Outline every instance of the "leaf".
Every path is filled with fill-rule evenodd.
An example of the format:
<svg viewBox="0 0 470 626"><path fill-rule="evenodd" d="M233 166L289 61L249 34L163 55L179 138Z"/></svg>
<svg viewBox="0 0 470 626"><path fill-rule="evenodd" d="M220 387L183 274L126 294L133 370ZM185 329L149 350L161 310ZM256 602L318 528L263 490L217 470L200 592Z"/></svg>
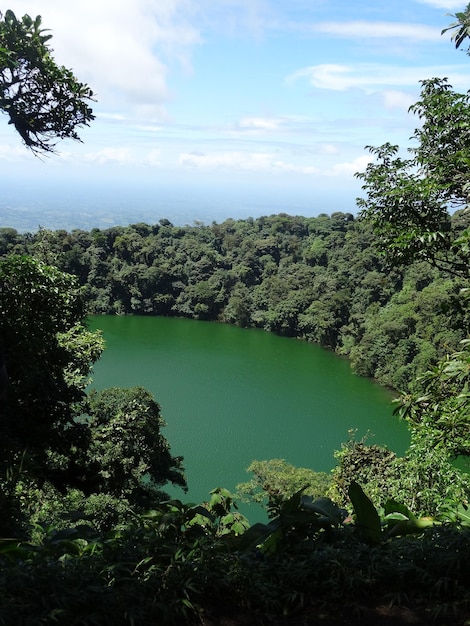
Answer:
<svg viewBox="0 0 470 626"><path fill-rule="evenodd" d="M385 516L384 520L388 522L390 521L394 522L403 521L409 521L408 517L407 517L401 513L395 512L396 513L391 513Z"/></svg>
<svg viewBox="0 0 470 626"><path fill-rule="evenodd" d="M306 485L296 492L287 500L283 503L282 508L282 514L288 514L293 513L298 511L300 507L302 499L302 494L305 489L308 486Z"/></svg>
<svg viewBox="0 0 470 626"><path fill-rule="evenodd" d="M304 497L302 499L302 504L304 509L312 511L320 515L323 519L323 521L327 521L336 526L342 523L345 518L345 514L344 510L339 508L330 498L323 497L311 502L311 497Z"/></svg>
<svg viewBox="0 0 470 626"><path fill-rule="evenodd" d="M235 538L237 540L232 543L239 550L249 552L257 549L264 551L269 544L268 541L271 536L281 531L280 530L280 520L274 520L267 524L257 523L249 528L242 534Z"/></svg>
<svg viewBox="0 0 470 626"><path fill-rule="evenodd" d="M458 519L462 525L470 527L470 508L469 506L464 504L460 504L456 512Z"/></svg>
<svg viewBox="0 0 470 626"><path fill-rule="evenodd" d="M374 543L380 542L381 536L381 524L379 516L374 506L371 501L366 495L360 485L353 480L349 487L348 494L352 503L356 516L358 525L361 529L368 540Z"/></svg>
<svg viewBox="0 0 470 626"><path fill-rule="evenodd" d="M214 515L203 506L202 505L198 505L187 510L187 518L190 520L197 516L201 516L206 518L212 522L216 521Z"/></svg>
<svg viewBox="0 0 470 626"><path fill-rule="evenodd" d="M425 529L441 523L431 518L422 517L413 520L409 520L399 521L393 525L389 531L388 536L392 537L401 535L418 534L422 533Z"/></svg>
<svg viewBox="0 0 470 626"><path fill-rule="evenodd" d="M23 543L17 539L0 539L0 554L6 557L10 560L16 560L25 559L29 557L33 554L34 550L33 546L27 543Z"/></svg>
<svg viewBox="0 0 470 626"><path fill-rule="evenodd" d="M388 499L386 503L384 512L387 517L397 513L403 516L402 519L406 519L414 521L418 518L403 504L396 501L392 499Z"/></svg>

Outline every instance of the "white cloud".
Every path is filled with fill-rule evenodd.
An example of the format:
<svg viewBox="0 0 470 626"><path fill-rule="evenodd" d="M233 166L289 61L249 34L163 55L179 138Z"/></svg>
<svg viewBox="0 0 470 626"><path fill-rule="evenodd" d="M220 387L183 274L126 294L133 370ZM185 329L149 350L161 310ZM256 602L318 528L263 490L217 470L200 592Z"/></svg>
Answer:
<svg viewBox="0 0 470 626"><path fill-rule="evenodd" d="M283 120L276 118L246 117L245 117L240 120L237 126L242 129L255 130L278 130Z"/></svg>
<svg viewBox="0 0 470 626"><path fill-rule="evenodd" d="M454 0L417 0L423 4L429 5L436 8L441 8L450 10L454 10L458 11L463 9L463 2L458 1Z"/></svg>
<svg viewBox="0 0 470 626"><path fill-rule="evenodd" d="M470 69L465 75L460 71L448 66L414 67L406 67L369 63L359 63L354 65L322 64L303 68L295 72L286 78L286 82L291 82L301 79L307 79L313 87L341 91L353 88L360 88L368 91L381 86L418 86L421 79L439 76L447 76L454 87L459 83L467 81L467 85L470 78Z"/></svg>
<svg viewBox="0 0 470 626"><path fill-rule="evenodd" d="M161 158L162 154L161 150L157 149L154 149L149 152L146 157L146 162L149 166L153 167L157 167L161 166Z"/></svg>
<svg viewBox="0 0 470 626"><path fill-rule="evenodd" d="M287 133L292 132L303 131L307 125L312 124L312 118L298 115L283 115L278 117L267 117L255 116L242 118L227 129L230 134L250 134L255 135L268 134L278 132Z"/></svg>
<svg viewBox="0 0 470 626"><path fill-rule="evenodd" d="M128 165L136 163L136 160L131 151L128 147L107 147L95 152L89 152L82 155L81 159L88 163L100 165L109 164L111 163L121 165Z"/></svg>
<svg viewBox="0 0 470 626"><path fill-rule="evenodd" d="M181 154L179 158L180 165L206 171L218 169L228 169L240 171L250 171L256 173L283 174L297 174L311 176L321 176L334 177L351 176L358 171L362 171L371 160L370 155L363 155L351 161L321 166L310 164L291 163L277 158L274 153L253 153L249 154L238 152L213 153L209 154L192 152ZM326 152L330 155L337 153L336 149Z"/></svg>
<svg viewBox="0 0 470 626"><path fill-rule="evenodd" d="M71 152L69 151L61 152L58 164L66 164L70 165L90 167L112 166L133 168L142 166L154 168L162 166L162 150L157 148L143 151L127 146L107 146L101 149L91 150L84 152Z"/></svg>
<svg viewBox="0 0 470 626"><path fill-rule="evenodd" d="M363 155L350 162L337 163L333 167L327 174L331 176L353 176L357 172L364 171L368 163L372 161L371 155Z"/></svg>
<svg viewBox="0 0 470 626"><path fill-rule="evenodd" d="M440 29L418 24L411 23L393 22L353 21L346 22L321 22L311 27L313 30L340 37L357 38L377 38L381 39L390 38L396 39L398 38L415 40L432 40L439 39L440 35Z"/></svg>
<svg viewBox="0 0 470 626"><path fill-rule="evenodd" d="M141 124L143 125L137 125L133 128L137 131L141 131L145 133L159 133L163 130L163 126L151 125Z"/></svg>
<svg viewBox="0 0 470 626"><path fill-rule="evenodd" d="M416 101L415 97L409 94L402 91L394 90L384 90L381 94L385 108L389 110L397 109L399 110L408 111L409 107Z"/></svg>
<svg viewBox="0 0 470 626"><path fill-rule="evenodd" d="M179 157L179 164L185 166L206 170L212 169L226 168L249 171L265 171L270 169L273 158L273 154L267 153L246 153L233 151L233 152L216 153L208 154L198 152L182 153Z"/></svg>
<svg viewBox="0 0 470 626"><path fill-rule="evenodd" d="M306 165L300 166L296 164L287 163L283 161L277 160L272 163L272 169L285 173L297 173L307 175L314 175L322 173L318 167Z"/></svg>
<svg viewBox="0 0 470 626"><path fill-rule="evenodd" d="M0 160L5 161L18 161L30 158L30 151L25 147L22 144L14 146L9 144L0 144Z"/></svg>
<svg viewBox="0 0 470 626"><path fill-rule="evenodd" d="M333 155L338 153L338 147L332 144L322 144L320 147L320 151L322 154L329 155Z"/></svg>
<svg viewBox="0 0 470 626"><path fill-rule="evenodd" d="M240 37L253 36L258 39L262 38L266 30L270 25L272 6L271 0L197 0L196 4L206 26L210 30L214 30L227 36L232 37Z"/></svg>
<svg viewBox="0 0 470 626"><path fill-rule="evenodd" d="M51 29L53 37L51 44L58 62L72 68L81 81L87 82L96 93L99 101L97 108L117 109L120 101L146 107L145 114L151 112L157 117L162 115L162 106L171 96L167 83L168 63L175 60L187 64L187 51L200 40L198 32L189 24L185 10L189 5L188 0L161 0L154 2L147 0L78 0L72 4L63 0L10 0L8 6L19 16L28 13L33 16L42 15L44 28Z"/></svg>
<svg viewBox="0 0 470 626"><path fill-rule="evenodd" d="M101 112L96 116L101 120L109 120L113 122L123 122L127 121L127 119L124 115L117 113L105 113Z"/></svg>

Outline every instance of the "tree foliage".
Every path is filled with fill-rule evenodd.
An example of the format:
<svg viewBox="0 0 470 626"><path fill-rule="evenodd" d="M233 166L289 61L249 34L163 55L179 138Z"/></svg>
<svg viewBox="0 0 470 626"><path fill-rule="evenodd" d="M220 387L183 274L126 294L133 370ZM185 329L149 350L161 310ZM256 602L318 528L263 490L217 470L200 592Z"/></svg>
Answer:
<svg viewBox="0 0 470 626"><path fill-rule="evenodd" d="M434 450L440 450L454 459L460 456L470 457L470 392L469 388L470 376L470 339L462 341L461 350L452 353L419 378L420 386L418 391L412 394L402 394L398 401L397 413L411 424L413 435L413 445L422 449L428 447Z"/></svg>
<svg viewBox="0 0 470 626"><path fill-rule="evenodd" d="M239 526L227 533L220 532L223 518L231 515L223 503L231 500L224 490L214 492L216 506L192 506L173 499L121 529L101 534L87 524L61 530L44 527L37 543L5 538L0 545L0 621L4 623L45 623L114 626L161 624L241 623L247 624L299 622L344 623L354 626L389 623L413 623L419 626L463 624L468 616L469 595L468 527L442 525L436 520L420 520L399 503L389 502L386 514L377 512L360 486L356 484L354 521L328 499L317 500L296 494L285 503L280 514L268 524L257 524L238 534ZM375 526L370 520L375 513Z"/></svg>
<svg viewBox="0 0 470 626"><path fill-rule="evenodd" d="M95 118L89 104L93 99L93 93L87 85L79 82L71 70L56 64L48 43L52 36L43 29L40 15L33 19L27 14L19 20L11 10L7 10L4 15L0 15L0 109L9 116L9 121L20 135L25 145L36 154L54 152L58 140L68 138L79 140L76 127L87 126Z"/></svg>
<svg viewBox="0 0 470 626"><path fill-rule="evenodd" d="M23 515L38 522L47 518L57 520L65 510L78 509L92 511L86 499L94 494L106 499L106 507L114 510L113 514L98 514L117 522L122 501L134 509L152 506L162 497L161 487L169 481L185 487L180 457L173 457L160 429L164 426L158 405L144 389L128 390L113 389L86 395L92 366L102 353L103 343L100 333L88 331L84 323L85 311L76 278L29 256L8 256L0 261L0 333L8 381L0 422L1 443L0 486L4 492L0 502L5 521L21 526L20 508ZM38 497L43 503L38 507Z"/></svg>
<svg viewBox="0 0 470 626"><path fill-rule="evenodd" d="M169 481L183 487L187 486L181 468L182 457L175 458L171 456L168 443L161 433L161 428L165 425L160 413L160 408L150 393L142 388L125 389L113 388L90 392L87 404L87 412L91 434L90 448L88 452L89 462L99 469L99 492L125 498L144 507L150 508L156 498L162 485Z"/></svg>
<svg viewBox="0 0 470 626"><path fill-rule="evenodd" d="M436 78L422 81L421 99L409 109L420 118L421 124L412 137L418 144L409 148L410 158L405 159L398 155L399 147L388 143L377 148L367 147L376 159L357 177L362 180L366 197L358 199L361 216L372 223L381 240L383 250L392 263L400 264L420 258L450 273L468 278L468 231L456 232L452 227L449 210L457 208L466 209L469 195L470 131L470 93L460 94L454 92L446 79Z"/></svg>
<svg viewBox="0 0 470 626"><path fill-rule="evenodd" d="M3 432L14 440L19 439L25 447L43 457L48 449L54 449L58 452L65 450L72 444L67 442L73 431L74 406L82 400L92 365L100 356L102 348L102 341L98 333L89 333L83 325L84 310L76 278L53 267L26 256L9 256L0 262L0 332L9 380L5 413L1 425Z"/></svg>
<svg viewBox="0 0 470 626"><path fill-rule="evenodd" d="M451 38L454 42L457 49L461 47L464 41L470 37L470 2L464 11L456 13L453 17L457 20L454 22L444 29L443 29L441 35L449 31L454 31ZM467 48L467 54L470 52Z"/></svg>
<svg viewBox="0 0 470 626"><path fill-rule="evenodd" d="M283 459L272 459L265 461L253 461L246 470L255 476L248 482L237 485L237 494L240 498L266 505L271 514L278 513L283 503L297 493L307 494L315 499L322 497L326 494L330 484L330 476L323 472L317 472L311 469L296 467L288 463Z"/></svg>
<svg viewBox="0 0 470 626"><path fill-rule="evenodd" d="M470 479L466 474L449 463L449 453L445 446L432 447L433 441L416 434L426 432L424 427L419 431L412 430L412 439L410 447L403 457L399 457L392 451L380 446L366 443L365 438L357 442L352 431L349 439L335 455L336 463L332 473L332 484L328 494L335 502L351 510L349 490L352 481L364 485L372 502L381 510L385 507L387 500L399 501L418 516L444 516L446 511L461 504L465 507L469 507Z"/></svg>
<svg viewBox="0 0 470 626"><path fill-rule="evenodd" d="M94 313L181 316L222 321L246 327L254 327L319 343L349 358L355 371L396 389L408 389L411 381L465 338L469 321L458 291L466 284L464 278L451 276L418 260L405 268L389 266L378 250L379 236L374 233L370 224L343 213L308 218L297 216L277 215L245 220L228 220L220 224L178 227L165 222L153 225L139 224L102 230L46 231L22 235L11 229L0 229L0 254L25 251L78 277L88 311ZM461 209L450 217L451 229L456 238L469 226L470 215Z"/></svg>
<svg viewBox="0 0 470 626"><path fill-rule="evenodd" d="M359 177L364 183L363 188L367 196L358 200L362 218L371 223L381 239L383 250L390 263L398 265L422 259L447 274L458 277L454 301L448 309L450 321L459 310L463 320L468 320L469 238L468 226L458 230L452 211L458 208L458 217L467 215L470 184L470 93L460 94L454 92L446 79L434 79L422 81L421 99L409 109L420 117L421 125L412 136L418 144L408 149L412 157L404 160L398 156L398 147L387 144L378 148L369 148L376 158ZM470 421L468 407L468 327L465 322L465 337L458 352L455 346L416 379L411 393L402 393L398 400L397 413L408 421L411 433L411 446L405 458L393 461L386 469L392 473L392 479L387 482L399 493L404 493L411 506L426 511L437 511L445 507L447 501L462 501L464 506L468 506L470 487L467 475L459 471L448 462L460 456L468 457L470 453L469 443ZM458 14L459 22L448 28L457 28L456 43L458 48L468 35L469 4L465 13ZM408 324L411 332L418 320L409 306Z"/></svg>

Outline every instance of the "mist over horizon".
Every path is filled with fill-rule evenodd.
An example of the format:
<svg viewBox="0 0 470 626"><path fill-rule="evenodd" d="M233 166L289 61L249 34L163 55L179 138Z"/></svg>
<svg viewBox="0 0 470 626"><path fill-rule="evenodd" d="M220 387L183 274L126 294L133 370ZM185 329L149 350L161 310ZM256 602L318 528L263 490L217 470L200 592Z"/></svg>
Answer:
<svg viewBox="0 0 470 626"><path fill-rule="evenodd" d="M64 229L68 231L75 229L90 230L94 228L105 229L114 226L143 222L154 225L161 219L167 219L176 226L192 225L196 222L206 224L223 221L229 218L237 219L282 213L311 217L324 213L330 214L336 211L356 213L355 197L351 196L348 200L332 200L331 194L324 191L313 192L300 188L295 192L290 189L267 190L265 194L257 188L192 183L179 186L173 182L123 181L119 183L95 180L55 181L42 180L25 185L11 181L4 186L0 200L0 226L14 228L20 232L36 232L40 227L55 230Z"/></svg>

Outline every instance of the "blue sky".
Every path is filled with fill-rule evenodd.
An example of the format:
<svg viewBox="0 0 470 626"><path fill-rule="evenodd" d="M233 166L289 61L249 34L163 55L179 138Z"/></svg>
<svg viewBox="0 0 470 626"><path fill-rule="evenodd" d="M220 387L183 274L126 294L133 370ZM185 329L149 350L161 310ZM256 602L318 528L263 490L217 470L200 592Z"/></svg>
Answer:
<svg viewBox="0 0 470 626"><path fill-rule="evenodd" d="M406 111L419 98L419 80L444 75L458 92L470 90L470 58L453 47L449 35L441 36L441 30L454 20L448 15L464 9L466 3L441 0L105 0L10 0L7 6L17 14L42 15L44 27L52 29L56 61L73 68L80 80L88 83L97 95L96 120L80 133L84 143L61 142L58 155L41 160L28 153L4 116L0 125L1 185L11 193L17 185L42 180L51 188L63 182L79 186L98 180L110 185L138 185L158 191L159 185L177 194L192 189L228 196L242 192L262 199L266 206L283 197L288 212L288 197L302 198L297 203L308 213L354 210L360 187L353 173L364 169L369 157L363 146L391 142L406 146L419 121Z"/></svg>

